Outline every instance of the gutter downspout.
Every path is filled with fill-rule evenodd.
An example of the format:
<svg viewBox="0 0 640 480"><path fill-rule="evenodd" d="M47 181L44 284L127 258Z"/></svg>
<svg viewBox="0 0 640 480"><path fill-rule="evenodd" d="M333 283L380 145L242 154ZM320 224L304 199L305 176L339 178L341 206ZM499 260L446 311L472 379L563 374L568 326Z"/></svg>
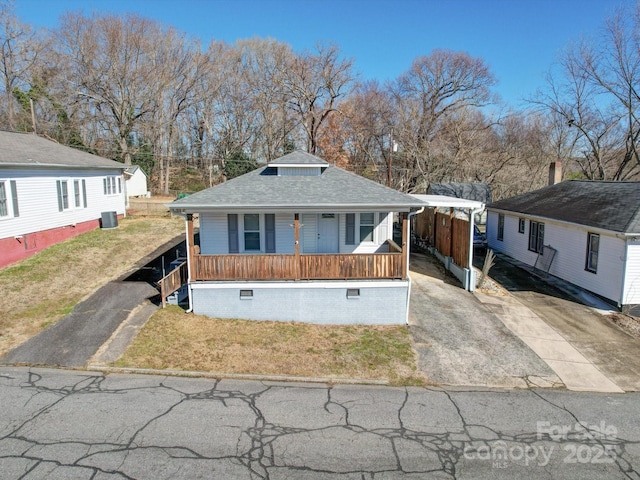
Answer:
<svg viewBox="0 0 640 480"><path fill-rule="evenodd" d="M410 220L412 216L416 216L424 211L426 207L422 207L418 210L413 212L409 212L407 218L408 226L406 251L406 269L408 285L407 292L406 309L405 324L409 325L408 324L409 316L409 311L411 287L411 279L409 273L410 254L411 234L411 224Z"/></svg>
<svg viewBox="0 0 640 480"><path fill-rule="evenodd" d="M473 208L469 210L469 223L470 227L469 236L468 266L468 273L467 290L472 293L475 289L475 286L473 280L474 277L473 272L474 239L474 220L475 214L480 212L484 209L484 205L477 209L473 209Z"/></svg>

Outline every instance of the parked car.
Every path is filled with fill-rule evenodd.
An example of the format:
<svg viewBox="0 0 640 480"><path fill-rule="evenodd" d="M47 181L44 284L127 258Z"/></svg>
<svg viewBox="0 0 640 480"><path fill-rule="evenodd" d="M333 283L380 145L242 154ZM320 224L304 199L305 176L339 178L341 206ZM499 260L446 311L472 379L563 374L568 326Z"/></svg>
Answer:
<svg viewBox="0 0 640 480"><path fill-rule="evenodd" d="M485 234L481 232L477 225L474 225L474 249L486 249L487 247L487 239Z"/></svg>

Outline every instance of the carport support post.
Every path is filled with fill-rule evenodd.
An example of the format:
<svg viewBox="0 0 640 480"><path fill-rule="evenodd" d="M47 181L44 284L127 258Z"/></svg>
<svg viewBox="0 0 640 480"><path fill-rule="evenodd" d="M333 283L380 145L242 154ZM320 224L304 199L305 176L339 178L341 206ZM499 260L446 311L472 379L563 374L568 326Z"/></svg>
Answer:
<svg viewBox="0 0 640 480"><path fill-rule="evenodd" d="M408 213L401 213L402 219L402 251L401 255L402 263L402 278L408 278L407 263L408 247L409 235L408 226L409 228L408 217Z"/></svg>

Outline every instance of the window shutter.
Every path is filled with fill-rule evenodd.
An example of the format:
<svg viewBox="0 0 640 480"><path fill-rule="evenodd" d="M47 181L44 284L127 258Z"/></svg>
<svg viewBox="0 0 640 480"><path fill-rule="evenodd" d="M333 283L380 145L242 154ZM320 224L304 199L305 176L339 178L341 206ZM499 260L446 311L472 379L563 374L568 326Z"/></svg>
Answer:
<svg viewBox="0 0 640 480"><path fill-rule="evenodd" d="M59 179L56 183L57 187L57 191L58 203L59 212L62 212L64 208L63 209L62 189L61 182Z"/></svg>
<svg viewBox="0 0 640 480"><path fill-rule="evenodd" d="M275 241L276 235L275 220L275 214L265 214L265 235L266 233L265 242L265 249L266 253L276 253L276 245Z"/></svg>
<svg viewBox="0 0 640 480"><path fill-rule="evenodd" d="M107 195L107 188L108 178L104 178L103 181L104 196L105 195Z"/></svg>
<svg viewBox="0 0 640 480"><path fill-rule="evenodd" d="M86 181L84 178L82 181L82 188L83 206L85 208L87 208L87 202L86 185Z"/></svg>
<svg viewBox="0 0 640 480"><path fill-rule="evenodd" d="M346 216L346 232L345 245L355 245L355 213L347 213Z"/></svg>
<svg viewBox="0 0 640 480"><path fill-rule="evenodd" d="M18 218L19 214L18 200L17 191L17 187L15 179L10 181L10 186L12 198L13 208L13 216Z"/></svg>
<svg viewBox="0 0 640 480"><path fill-rule="evenodd" d="M228 214L228 239L229 253L239 253L238 236L238 214Z"/></svg>

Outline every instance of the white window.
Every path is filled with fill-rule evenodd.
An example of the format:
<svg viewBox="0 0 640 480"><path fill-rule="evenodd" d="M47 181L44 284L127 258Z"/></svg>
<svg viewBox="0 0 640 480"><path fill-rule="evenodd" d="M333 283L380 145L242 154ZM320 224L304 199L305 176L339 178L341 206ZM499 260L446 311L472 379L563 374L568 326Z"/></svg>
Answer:
<svg viewBox="0 0 640 480"><path fill-rule="evenodd" d="M122 188L121 177L111 176L103 178L103 191L104 195L116 195L122 193Z"/></svg>
<svg viewBox="0 0 640 480"><path fill-rule="evenodd" d="M243 228L244 230L244 251L260 251L261 247L260 236L260 214L244 214Z"/></svg>
<svg viewBox="0 0 640 480"><path fill-rule="evenodd" d="M78 180L74 180L74 204L76 208L80 208L81 206L81 196L80 181Z"/></svg>
<svg viewBox="0 0 640 480"><path fill-rule="evenodd" d="M360 213L360 242L373 242L374 240L375 219L375 215L372 211L371 213Z"/></svg>
<svg viewBox="0 0 640 480"><path fill-rule="evenodd" d="M69 209L69 195L68 180L58 180L57 183L58 210L61 212L65 210Z"/></svg>
<svg viewBox="0 0 640 480"><path fill-rule="evenodd" d="M0 180L0 218L10 218L19 216L17 184L15 180Z"/></svg>
<svg viewBox="0 0 640 480"><path fill-rule="evenodd" d="M86 180L82 179L69 179L67 180L58 180L56 183L58 206L58 210L61 212L65 210L72 209L87 208Z"/></svg>
<svg viewBox="0 0 640 480"><path fill-rule="evenodd" d="M588 233L587 244L586 270L592 273L597 273L598 260L599 246L599 234L592 233Z"/></svg>

